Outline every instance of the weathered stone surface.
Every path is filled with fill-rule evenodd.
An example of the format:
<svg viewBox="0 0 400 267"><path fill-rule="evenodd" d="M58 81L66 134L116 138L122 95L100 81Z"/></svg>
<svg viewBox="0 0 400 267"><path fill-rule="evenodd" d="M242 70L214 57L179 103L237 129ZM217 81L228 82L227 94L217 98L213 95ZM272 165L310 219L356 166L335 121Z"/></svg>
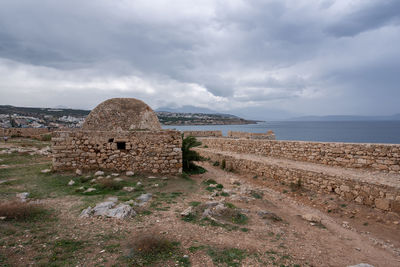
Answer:
<svg viewBox="0 0 400 267"><path fill-rule="evenodd" d="M45 169L40 171L42 172L40 173L49 173L52 171L49 169Z"/></svg>
<svg viewBox="0 0 400 267"><path fill-rule="evenodd" d="M132 171L127 171L126 174L126 176L134 176L134 172Z"/></svg>
<svg viewBox="0 0 400 267"><path fill-rule="evenodd" d="M319 216L312 214L305 214L301 216L304 220L306 220L310 222L321 223L321 218Z"/></svg>
<svg viewBox="0 0 400 267"><path fill-rule="evenodd" d="M130 98L113 98L103 102L90 112L83 125L83 130L119 131L140 130L161 130L161 126L155 113L148 105L138 99Z"/></svg>
<svg viewBox="0 0 400 267"><path fill-rule="evenodd" d="M16 196L18 198L23 202L25 202L29 196L30 194L27 192L23 192L21 193L17 193Z"/></svg>
<svg viewBox="0 0 400 267"><path fill-rule="evenodd" d="M378 198L379 199L375 199L375 206L379 209L386 210L390 210L390 200L386 199Z"/></svg>
<svg viewBox="0 0 400 267"><path fill-rule="evenodd" d="M104 174L104 172L102 171L98 171L96 172L95 172L94 176L103 176Z"/></svg>
<svg viewBox="0 0 400 267"><path fill-rule="evenodd" d="M186 209L182 212L181 211L181 216L188 216L192 213L193 209L192 207L189 207Z"/></svg>
<svg viewBox="0 0 400 267"><path fill-rule="evenodd" d="M134 191L134 187L123 187L122 190L127 192L131 192Z"/></svg>
<svg viewBox="0 0 400 267"><path fill-rule="evenodd" d="M75 184L75 181L74 180L70 180L68 183L68 186L71 186Z"/></svg>
<svg viewBox="0 0 400 267"><path fill-rule="evenodd" d="M84 218L92 216L96 216L109 217L120 219L123 219L131 217L136 215L136 213L132 208L130 205L124 204L120 204L116 205L116 203L118 199L114 197L108 198L108 201L103 202L99 203L93 208L89 207L81 212L80 217Z"/></svg>
<svg viewBox="0 0 400 267"><path fill-rule="evenodd" d="M151 193L146 193L144 194L143 194L136 198L136 199L138 202L137 204L140 206L145 205L150 199L151 201L152 195Z"/></svg>
<svg viewBox="0 0 400 267"><path fill-rule="evenodd" d="M80 169L76 169L76 172L75 170L76 175L80 176L81 174L82 176L82 171Z"/></svg>
<svg viewBox="0 0 400 267"><path fill-rule="evenodd" d="M364 263L361 263L359 264L354 265L350 266L346 266L349 267L375 267L372 265Z"/></svg>

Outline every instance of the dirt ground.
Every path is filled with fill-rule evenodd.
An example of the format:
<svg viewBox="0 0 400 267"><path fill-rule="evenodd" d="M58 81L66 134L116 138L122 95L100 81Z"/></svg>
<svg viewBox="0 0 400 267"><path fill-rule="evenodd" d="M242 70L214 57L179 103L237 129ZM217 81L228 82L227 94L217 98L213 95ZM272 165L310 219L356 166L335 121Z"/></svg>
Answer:
<svg viewBox="0 0 400 267"><path fill-rule="evenodd" d="M176 253L186 258L188 262L181 262L173 258L153 262L150 266L345 266L366 263L376 266L400 266L400 218L398 214L384 212L338 199L336 195L319 195L301 188L293 190L288 186L274 181L227 172L209 162L199 163L207 172L189 177L141 176L127 177L121 173L124 182L132 184L142 183L143 187L140 192L104 191L88 195L77 193L76 188L85 184L73 173L62 174L56 173L43 174L39 171L50 166L50 159L44 156L32 155L38 163L32 163L32 158L15 154L0 154L1 164L6 165L0 171L0 181L10 180L0 184L0 202L15 200L15 193L29 192L33 195L28 201L42 204L52 213L44 219L31 222L20 222L0 220L0 266L136 266L129 258L129 243L144 234L151 233L179 243L179 249ZM143 207L132 206L139 215L125 220L106 218L79 218L81 210L102 201L111 196L117 196L121 202L133 199L145 192L153 193L153 198ZM245 223L233 227L215 224L200 220L185 220L181 213L189 207L210 201L227 203L249 218ZM224 187L219 191L209 187L204 182L211 179ZM307 221L301 217L310 214L321 219L320 223ZM71 178L77 182L74 186L66 185ZM260 210L264 212L270 216L259 216Z"/></svg>

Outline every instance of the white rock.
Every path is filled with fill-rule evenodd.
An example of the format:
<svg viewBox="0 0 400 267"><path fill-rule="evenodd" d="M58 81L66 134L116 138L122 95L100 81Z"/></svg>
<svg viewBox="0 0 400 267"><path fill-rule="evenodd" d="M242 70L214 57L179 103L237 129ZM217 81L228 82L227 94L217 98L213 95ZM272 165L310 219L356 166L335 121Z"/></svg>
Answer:
<svg viewBox="0 0 400 267"><path fill-rule="evenodd" d="M48 173L52 171L49 169L45 169L40 171L42 172L40 173Z"/></svg>
<svg viewBox="0 0 400 267"><path fill-rule="evenodd" d="M112 173L111 175L115 177L118 177L119 175L119 173Z"/></svg>
<svg viewBox="0 0 400 267"><path fill-rule="evenodd" d="M157 177L153 176L149 176L148 179L157 179Z"/></svg>
<svg viewBox="0 0 400 267"><path fill-rule="evenodd" d="M102 171L97 171L97 173L96 171L94 175L97 176L103 176L104 174L104 172Z"/></svg>
<svg viewBox="0 0 400 267"><path fill-rule="evenodd" d="M29 197L29 193L27 192L24 192L16 194L17 199L18 198L23 202L25 202L28 197Z"/></svg>
<svg viewBox="0 0 400 267"><path fill-rule="evenodd" d="M107 179L111 178L111 175L107 175L106 177Z"/></svg>
<svg viewBox="0 0 400 267"><path fill-rule="evenodd" d="M183 216L189 216L192 212L193 208L191 207L189 207L182 212L181 213L180 215Z"/></svg>
<svg viewBox="0 0 400 267"><path fill-rule="evenodd" d="M113 179L113 180L117 182L119 182L123 181L123 179L118 177Z"/></svg>
<svg viewBox="0 0 400 267"><path fill-rule="evenodd" d="M89 205L89 207L83 210L82 211L80 215L78 216L82 218L87 218L91 216L93 212L93 210Z"/></svg>
<svg viewBox="0 0 400 267"><path fill-rule="evenodd" d="M74 180L70 180L68 183L68 186L71 186L75 184L75 181Z"/></svg>
<svg viewBox="0 0 400 267"><path fill-rule="evenodd" d="M76 173L75 171L76 175L80 176L81 174L82 176L82 171L80 169L76 169Z"/></svg>
<svg viewBox="0 0 400 267"><path fill-rule="evenodd" d="M107 216L108 212L108 210L114 207L115 206L115 202L111 201L105 201L107 202L102 202L97 204L93 209L93 215L96 216Z"/></svg>
<svg viewBox="0 0 400 267"><path fill-rule="evenodd" d="M307 214L300 216L305 220L309 221L310 222L321 223L321 218L313 214Z"/></svg>
<svg viewBox="0 0 400 267"><path fill-rule="evenodd" d="M134 176L134 172L132 171L127 171L126 174L126 176Z"/></svg>
<svg viewBox="0 0 400 267"><path fill-rule="evenodd" d="M115 203L118 202L118 197L109 197L105 200L110 201Z"/></svg>
<svg viewBox="0 0 400 267"><path fill-rule="evenodd" d="M349 266L346 267L375 267L372 265L364 263L360 263L360 264Z"/></svg>
<svg viewBox="0 0 400 267"><path fill-rule="evenodd" d="M120 219L123 219L137 215L136 214L136 213L130 205L124 204L120 204L115 207L115 208L108 210L108 212L106 216L109 217Z"/></svg>
<svg viewBox="0 0 400 267"><path fill-rule="evenodd" d="M152 195L151 193L146 193L144 194L143 194L136 198L136 200L140 201L139 202L138 205L141 206L145 205L145 203L147 203L150 199L151 201Z"/></svg>
<svg viewBox="0 0 400 267"><path fill-rule="evenodd" d="M94 188L88 188L88 189L83 192L85 193L87 193L92 192L97 190Z"/></svg>
<svg viewBox="0 0 400 267"><path fill-rule="evenodd" d="M90 184L91 182L92 184L96 183L97 179L93 178L95 179L90 180Z"/></svg>
<svg viewBox="0 0 400 267"><path fill-rule="evenodd" d="M136 186L141 186L143 184L141 182L137 182Z"/></svg>
<svg viewBox="0 0 400 267"><path fill-rule="evenodd" d="M131 192L134 191L134 187L123 187L122 190L127 192Z"/></svg>

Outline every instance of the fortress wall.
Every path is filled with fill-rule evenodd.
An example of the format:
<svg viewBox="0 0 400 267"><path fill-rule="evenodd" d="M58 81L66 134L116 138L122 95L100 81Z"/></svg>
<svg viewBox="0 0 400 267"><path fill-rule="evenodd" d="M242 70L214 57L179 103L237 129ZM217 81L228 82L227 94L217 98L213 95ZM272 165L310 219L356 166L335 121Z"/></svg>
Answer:
<svg viewBox="0 0 400 267"><path fill-rule="evenodd" d="M56 170L95 169L114 170L123 171L130 170L141 173L165 173L176 174L182 172L182 154L181 150L182 140L180 132L176 131L162 131L125 131L121 132L109 131L79 131L71 132L67 131L59 132L55 132L52 139L53 161L53 168Z"/></svg>
<svg viewBox="0 0 400 267"><path fill-rule="evenodd" d="M16 136L17 137L35 137L39 136L43 134L51 134L52 132L53 131L48 128L2 128L4 129L0 129L0 136L5 136L12 137Z"/></svg>
<svg viewBox="0 0 400 267"><path fill-rule="evenodd" d="M184 137L190 136L199 137L222 137L222 131L184 131Z"/></svg>
<svg viewBox="0 0 400 267"><path fill-rule="evenodd" d="M240 139L218 138L201 138L202 143L210 148L225 151L229 151L237 153L252 154L310 162L334 166L369 169L393 173L400 173L400 145L396 144L367 144L345 143L304 142L302 141L279 141L257 140Z"/></svg>
<svg viewBox="0 0 400 267"><path fill-rule="evenodd" d="M233 157L228 155L210 151L206 149L203 149L195 148L203 157L208 158L212 161L217 161L221 163L225 159L226 169L246 175L257 175L260 180L266 179L270 179L295 185L300 182L302 187L324 194L329 193L337 194L347 200L352 201L369 206L376 207L382 210L392 211L400 213L400 191L396 188L380 184L376 184L353 180L337 175L329 175L316 172L293 168L287 168L262 162Z"/></svg>
<svg viewBox="0 0 400 267"><path fill-rule="evenodd" d="M228 131L228 133L227 137L232 138L236 138L255 139L274 140L276 139L275 134L271 131L267 133L254 133L248 132L232 131Z"/></svg>

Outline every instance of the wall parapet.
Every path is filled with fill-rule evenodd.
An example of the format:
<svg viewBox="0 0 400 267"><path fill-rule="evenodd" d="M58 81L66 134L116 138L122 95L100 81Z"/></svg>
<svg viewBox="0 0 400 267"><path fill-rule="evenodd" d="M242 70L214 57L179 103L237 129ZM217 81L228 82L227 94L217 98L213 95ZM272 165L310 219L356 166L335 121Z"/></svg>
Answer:
<svg viewBox="0 0 400 267"><path fill-rule="evenodd" d="M184 137L190 136L197 137L222 137L222 131L183 131Z"/></svg>
<svg viewBox="0 0 400 267"><path fill-rule="evenodd" d="M52 130L48 128L4 128L0 130L0 134L3 138L3 136L14 137L37 137L44 134L51 134L52 132Z"/></svg>
<svg viewBox="0 0 400 267"><path fill-rule="evenodd" d="M248 132L232 131L228 131L227 137L232 138L236 138L255 139L274 140L276 139L276 137L273 131L269 131L266 133L256 133Z"/></svg>
<svg viewBox="0 0 400 267"><path fill-rule="evenodd" d="M201 138L202 143L210 148L238 153L251 154L281 158L323 164L333 166L338 166L352 168L360 168L393 173L400 173L400 144L383 144L361 143L342 143L291 141L279 141L223 138Z"/></svg>
<svg viewBox="0 0 400 267"><path fill-rule="evenodd" d="M99 169L125 171L129 170L141 173L165 173L176 174L182 172L182 155L181 150L182 140L180 132L171 130L149 131L82 131L61 131L55 132L52 139L53 161L53 167L55 170L94 169Z"/></svg>

